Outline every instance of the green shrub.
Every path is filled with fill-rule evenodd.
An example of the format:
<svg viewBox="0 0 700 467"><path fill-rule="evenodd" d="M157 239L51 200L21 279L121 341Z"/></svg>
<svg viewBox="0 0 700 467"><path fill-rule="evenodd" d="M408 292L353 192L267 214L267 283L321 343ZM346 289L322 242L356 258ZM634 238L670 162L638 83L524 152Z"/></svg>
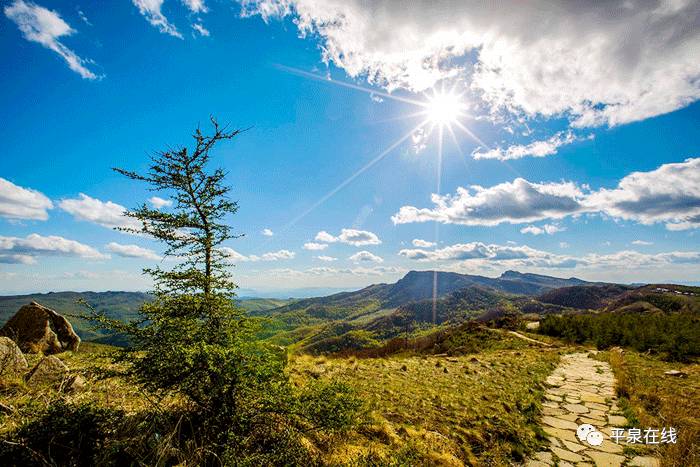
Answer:
<svg viewBox="0 0 700 467"><path fill-rule="evenodd" d="M64 402L57 402L44 411L36 414L34 418L26 422L8 437L0 441L0 465L9 466L51 465L70 466L89 466L96 465L98 457L103 453L107 440L114 432L115 427L123 416L122 412L95 407L89 404L81 405L71 405Z"/></svg>

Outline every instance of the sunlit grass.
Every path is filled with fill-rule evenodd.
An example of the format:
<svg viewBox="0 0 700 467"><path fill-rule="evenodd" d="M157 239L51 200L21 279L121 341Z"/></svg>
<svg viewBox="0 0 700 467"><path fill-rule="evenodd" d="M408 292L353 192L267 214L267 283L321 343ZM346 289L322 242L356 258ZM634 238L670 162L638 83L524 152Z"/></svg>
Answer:
<svg viewBox="0 0 700 467"><path fill-rule="evenodd" d="M349 437L346 442L327 453L328 462L347 462L358 456L387 460L403 456L408 452L422 463L440 465L485 464L503 465L519 460L538 445L537 419L542 390L541 384L552 369L559 356L555 350L527 348L520 350L499 350L458 357L420 356L367 359L299 356L292 360L291 371L294 379L299 385L311 378L338 378L353 385L370 404L373 423Z"/></svg>
<svg viewBox="0 0 700 467"><path fill-rule="evenodd" d="M618 382L617 391L621 399L621 405L629 411L629 417L643 429L650 427L654 428L675 427L678 431L678 442L674 444L665 444L657 446L657 455L664 466L681 466L700 465L700 387L700 363L686 364L664 362L658 359L631 351L609 351L600 356L610 362ZM684 378L665 375L664 372L672 369L679 369L688 375Z"/></svg>

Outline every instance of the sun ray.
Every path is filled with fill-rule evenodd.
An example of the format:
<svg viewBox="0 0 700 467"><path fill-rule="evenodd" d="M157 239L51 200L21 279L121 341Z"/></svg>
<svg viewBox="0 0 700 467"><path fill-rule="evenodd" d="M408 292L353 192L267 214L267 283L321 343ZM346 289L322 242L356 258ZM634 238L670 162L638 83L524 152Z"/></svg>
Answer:
<svg viewBox="0 0 700 467"><path fill-rule="evenodd" d="M287 230L307 215L324 203L354 180L388 155L391 151L397 147L407 139L415 132L425 125L428 121L423 121L408 132L402 136L379 154L332 190L327 193L306 210L286 224L282 229L283 231Z"/></svg>
<svg viewBox="0 0 700 467"><path fill-rule="evenodd" d="M441 187L442 167L443 151L444 125L440 125L438 131L438 161L436 173L436 192L437 196L441 196ZM433 324L436 324L437 318L437 302L438 280L438 276L437 271L434 271L433 276L432 310L432 318ZM439 239L439 222L435 223L434 242L437 246Z"/></svg>
<svg viewBox="0 0 700 467"><path fill-rule="evenodd" d="M460 145L459 144L457 140L456 135L451 125L447 127L447 128L451 136L452 140L461 156L463 156L464 155Z"/></svg>
<svg viewBox="0 0 700 467"><path fill-rule="evenodd" d="M454 123L454 124L463 131L475 141L487 149L492 149L484 142L475 134L467 127L464 125L458 120L457 119Z"/></svg>
<svg viewBox="0 0 700 467"><path fill-rule="evenodd" d="M369 123L373 124L377 124L398 121L406 120L417 117L427 117L427 111L421 111L389 118L377 120L374 120Z"/></svg>
<svg viewBox="0 0 700 467"><path fill-rule="evenodd" d="M426 103L415 100L394 95L380 91L346 82L338 81L311 73L306 71L280 64L276 64L275 67L289 73L313 79L318 81L352 89L379 96L392 100L411 104L424 107Z"/></svg>

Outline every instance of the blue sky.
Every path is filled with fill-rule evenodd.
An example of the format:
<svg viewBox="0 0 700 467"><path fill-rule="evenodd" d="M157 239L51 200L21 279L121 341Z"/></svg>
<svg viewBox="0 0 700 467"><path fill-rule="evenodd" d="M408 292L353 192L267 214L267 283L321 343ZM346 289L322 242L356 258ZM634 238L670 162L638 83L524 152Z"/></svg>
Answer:
<svg viewBox="0 0 700 467"><path fill-rule="evenodd" d="M159 244L111 229L128 221L119 214L154 195L109 170L113 166L143 170L152 151L190 143L189 135L199 123L205 129L209 116L249 131L216 149L213 162L226 168L240 212L230 221L244 237L227 243L239 285L249 293L289 293L302 288L350 288L395 280L409 270L434 268L495 276L508 269L595 280L697 282L700 269L700 141L697 130L700 117L700 67L692 52L700 47L700 32L686 26L699 16L697 3L625 4L616 13L625 27L607 20L615 5L541 9L534 3L509 17L483 6L467 10L457 2L414 4L321 0L196 1L25 2L3 1L0 34L3 157L0 174L0 293L69 290L147 290L140 268L161 260ZM545 15L547 28L532 25L533 15Z"/></svg>

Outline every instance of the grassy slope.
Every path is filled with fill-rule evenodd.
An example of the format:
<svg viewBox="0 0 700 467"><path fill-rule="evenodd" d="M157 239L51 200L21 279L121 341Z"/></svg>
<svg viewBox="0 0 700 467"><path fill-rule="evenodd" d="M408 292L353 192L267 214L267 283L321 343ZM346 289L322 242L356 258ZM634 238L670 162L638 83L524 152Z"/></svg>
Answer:
<svg viewBox="0 0 700 467"><path fill-rule="evenodd" d="M601 355L610 362L618 382L618 394L634 427L647 428L675 427L678 431L678 443L659 445L657 454L663 466L683 466L700 465L700 363L689 364L669 363L631 351L618 352L610 351ZM664 372L676 368L688 374L688 378L666 376Z"/></svg>
<svg viewBox="0 0 700 467"><path fill-rule="evenodd" d="M542 392L542 382L553 368L558 358L557 350L531 347L518 340L512 340L512 350L490 350L474 355L450 357L432 355L404 356L371 359L310 357L302 356L293 359L292 370L293 378L302 383L305 379L336 377L353 384L372 406L372 424L348 437L346 442L326 454L328 462L347 463L358 458L379 463L391 460L399 464L428 465L505 465L521 459L525 453L534 449L541 440L536 424Z"/></svg>
<svg viewBox="0 0 700 467"><path fill-rule="evenodd" d="M520 458L523 452L533 449L537 442L535 425L541 382L551 370L557 358L557 352L528 347L521 341L506 341L499 344L499 350L490 350L475 356L446 357L442 356L400 356L378 359L328 359L299 356L292 358L289 370L296 383L303 384L312 378L336 377L352 384L367 401L372 411L372 422L346 437L342 442L319 448L328 464L351 465L359 460L392 459L415 465L422 464L452 465L493 463L501 465ZM78 402L92 401L101 406L120 408L135 415L150 407L147 397L119 378L98 379L98 365L111 366L101 353L112 351L110 347L87 343L77 353L69 352L58 355L73 371L85 377L88 383L86 391L73 394L62 394L50 388L30 388L19 379L0 384L0 401L16 409L11 415L0 415L0 436L34 415L38 410L61 399ZM30 356L30 365L38 360L38 356Z"/></svg>
<svg viewBox="0 0 700 467"><path fill-rule="evenodd" d="M78 403L93 402L103 407L121 409L131 413L139 411L148 405L148 401L136 387L119 378L102 379L98 377L100 368L113 368L105 355L114 351L113 347L100 344L83 342L77 352L66 352L55 355L69 367L71 373L83 376L87 382L87 390L67 395L47 386L32 387L26 384L21 378L5 379L0 378L0 402L13 407L15 411L10 415L0 412L0 436L12 430L24 421L31 420L36 413L60 400ZM35 354L25 354L30 369L42 358Z"/></svg>

